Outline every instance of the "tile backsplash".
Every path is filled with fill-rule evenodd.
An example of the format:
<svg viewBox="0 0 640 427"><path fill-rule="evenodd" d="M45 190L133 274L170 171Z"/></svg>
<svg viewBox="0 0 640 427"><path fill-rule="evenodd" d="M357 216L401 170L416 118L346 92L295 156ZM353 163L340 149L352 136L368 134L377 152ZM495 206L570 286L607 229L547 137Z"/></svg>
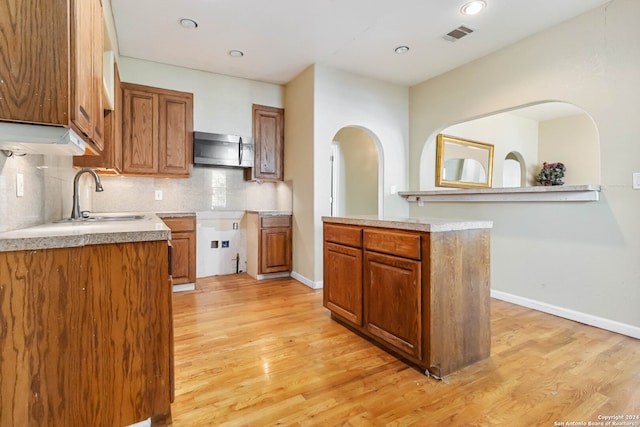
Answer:
<svg viewBox="0 0 640 427"><path fill-rule="evenodd" d="M100 176L105 191L98 193L94 191L92 178L86 173L80 180L80 209L98 212L123 211L166 212L233 210L292 210L292 182L258 183L245 181L242 169L194 167L191 179ZM73 169L71 157L32 155L7 157L0 152L0 232L17 229L54 221L70 215L72 205L73 183L77 169ZM17 174L22 174L24 182L24 196L18 197L16 193ZM156 191L162 192L162 200L156 200Z"/></svg>
<svg viewBox="0 0 640 427"><path fill-rule="evenodd" d="M0 152L0 232L23 228L48 222L59 219L70 214L73 189L73 179L75 174L70 157L36 155L14 156L8 157ZM16 183L18 174L22 174L24 185L24 194L19 197L16 191Z"/></svg>
<svg viewBox="0 0 640 427"><path fill-rule="evenodd" d="M102 176L103 192L92 194L92 210L97 212L112 211L138 211L169 212L231 210L235 211L252 210L268 210L273 209L292 210L292 190L290 182L258 183L244 181L243 169L194 167L190 179ZM156 200L156 192L162 192L162 200Z"/></svg>

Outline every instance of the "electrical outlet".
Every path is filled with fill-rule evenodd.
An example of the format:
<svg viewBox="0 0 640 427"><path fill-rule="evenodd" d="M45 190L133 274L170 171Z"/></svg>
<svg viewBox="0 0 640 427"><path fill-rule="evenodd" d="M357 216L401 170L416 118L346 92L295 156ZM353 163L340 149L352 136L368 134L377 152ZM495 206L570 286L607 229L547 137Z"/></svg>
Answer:
<svg viewBox="0 0 640 427"><path fill-rule="evenodd" d="M640 189L640 172L638 173L633 173L632 175L633 189Z"/></svg>
<svg viewBox="0 0 640 427"><path fill-rule="evenodd" d="M163 200L163 191L161 190L155 190L155 199L156 201L160 201Z"/></svg>
<svg viewBox="0 0 640 427"><path fill-rule="evenodd" d="M16 176L16 197L23 197L24 195L24 177L22 173L17 173Z"/></svg>

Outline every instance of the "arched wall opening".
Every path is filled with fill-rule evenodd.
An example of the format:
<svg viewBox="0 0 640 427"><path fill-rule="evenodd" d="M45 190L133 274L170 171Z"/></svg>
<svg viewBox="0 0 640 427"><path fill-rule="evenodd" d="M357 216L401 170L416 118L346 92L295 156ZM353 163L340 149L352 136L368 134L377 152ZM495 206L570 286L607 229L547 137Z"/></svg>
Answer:
<svg viewBox="0 0 640 427"><path fill-rule="evenodd" d="M419 173L420 181L420 190L436 189L436 139L438 134L442 133L494 145L493 187L512 187L517 167L520 171L520 187L540 185L534 181L544 162L563 162L567 169L564 180L566 185L597 184L601 183L600 150L600 140L597 127L589 114L573 104L553 101L527 105L489 114L462 122L444 126L426 139L422 150Z"/></svg>
<svg viewBox="0 0 640 427"><path fill-rule="evenodd" d="M332 141L331 182L331 216L378 215L383 214L383 153L381 144L376 135L366 128L354 125L341 128L334 136Z"/></svg>

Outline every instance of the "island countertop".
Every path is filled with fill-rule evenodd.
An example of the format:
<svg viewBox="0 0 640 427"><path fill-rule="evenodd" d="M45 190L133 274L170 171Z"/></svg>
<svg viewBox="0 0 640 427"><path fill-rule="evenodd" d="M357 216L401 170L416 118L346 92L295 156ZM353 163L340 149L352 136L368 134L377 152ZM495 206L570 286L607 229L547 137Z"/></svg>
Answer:
<svg viewBox="0 0 640 427"><path fill-rule="evenodd" d="M151 213L126 213L144 215L142 219L110 221L102 221L54 222L12 231L0 233L0 252L4 252L24 250L34 250L84 246L88 245L161 240L169 240L171 235L170 230L158 215Z"/></svg>
<svg viewBox="0 0 640 427"><path fill-rule="evenodd" d="M458 219L432 218L407 218L389 217L367 216L339 217L334 217L322 216L322 222L341 224L388 228L415 231L430 232L440 232L455 231L477 229L489 229L493 227L493 221L464 220Z"/></svg>

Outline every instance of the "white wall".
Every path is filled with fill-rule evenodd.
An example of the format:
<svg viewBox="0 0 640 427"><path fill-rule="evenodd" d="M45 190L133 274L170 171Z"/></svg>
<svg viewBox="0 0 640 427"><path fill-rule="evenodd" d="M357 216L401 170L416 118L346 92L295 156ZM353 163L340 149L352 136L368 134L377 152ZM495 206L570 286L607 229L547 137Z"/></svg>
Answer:
<svg viewBox="0 0 640 427"><path fill-rule="evenodd" d="M252 104L259 104L281 108L283 104L284 90L282 86L185 68L156 63L127 57L120 57L119 68L122 81L194 93L194 130L199 131L247 135L252 135Z"/></svg>
<svg viewBox="0 0 640 427"><path fill-rule="evenodd" d="M597 202L575 203L426 203L424 207L411 206L412 216L460 217L494 220L491 253L492 289L594 317L636 327L640 326L640 262L640 224L637 213L640 202L640 192L631 188L631 172L640 171L640 129L636 124L640 115L640 55L637 42L640 38L640 28L635 22L640 13L640 2L633 0L614 0L609 4L452 71L411 88L410 95L411 127L411 188L419 189L419 158L426 140L444 126L517 106L552 100L564 101L577 105L591 115L600 134L601 200Z"/></svg>
<svg viewBox="0 0 640 427"><path fill-rule="evenodd" d="M331 143L335 134L341 129L348 126L356 126L366 129L378 139L382 148L381 159L383 175L383 189L382 214L389 216L407 216L408 208L405 202L391 192L391 187L395 186L399 190L407 188L408 118L408 88L367 78L322 66L315 65L314 112L314 186L311 190L314 195L314 217L315 233L314 238L315 282L322 279L322 225L321 216L330 216L330 165Z"/></svg>
<svg viewBox="0 0 640 427"><path fill-rule="evenodd" d="M132 211L143 210L166 211L243 210L278 209L291 210L290 183L261 183L245 182L239 169L193 167L192 177L188 179L161 179L134 177L105 178L105 185L127 190L128 196L117 196L112 192L108 194L106 186L104 193L94 195L94 210L125 210ZM194 93L194 130L245 135L252 135L252 103L277 107L283 107L284 90L282 86L185 68L125 57L120 57L119 68L122 81ZM153 196L157 188L165 193L163 201L156 201Z"/></svg>
<svg viewBox="0 0 640 427"><path fill-rule="evenodd" d="M508 113L501 113L453 125L436 132L429 136L424 145L419 166L420 180L420 190L435 189L436 139L438 132L458 137L494 145L493 187L501 187L502 180L504 160L508 153L514 151L520 153L528 166L527 171L529 185L533 185L533 173L537 167L538 145L538 121L521 117Z"/></svg>
<svg viewBox="0 0 640 427"><path fill-rule="evenodd" d="M389 190L395 185L399 191L407 188L408 112L408 88L378 81L314 64L286 86L286 98L287 122L285 126L285 176L293 181L294 243L294 270L299 278L312 286L321 286L323 273L322 250L322 216L330 216L331 146L333 138L340 129L350 126L362 128L379 140L382 150L380 161L383 166L383 214L394 216L406 216L409 208L404 201Z"/></svg>

